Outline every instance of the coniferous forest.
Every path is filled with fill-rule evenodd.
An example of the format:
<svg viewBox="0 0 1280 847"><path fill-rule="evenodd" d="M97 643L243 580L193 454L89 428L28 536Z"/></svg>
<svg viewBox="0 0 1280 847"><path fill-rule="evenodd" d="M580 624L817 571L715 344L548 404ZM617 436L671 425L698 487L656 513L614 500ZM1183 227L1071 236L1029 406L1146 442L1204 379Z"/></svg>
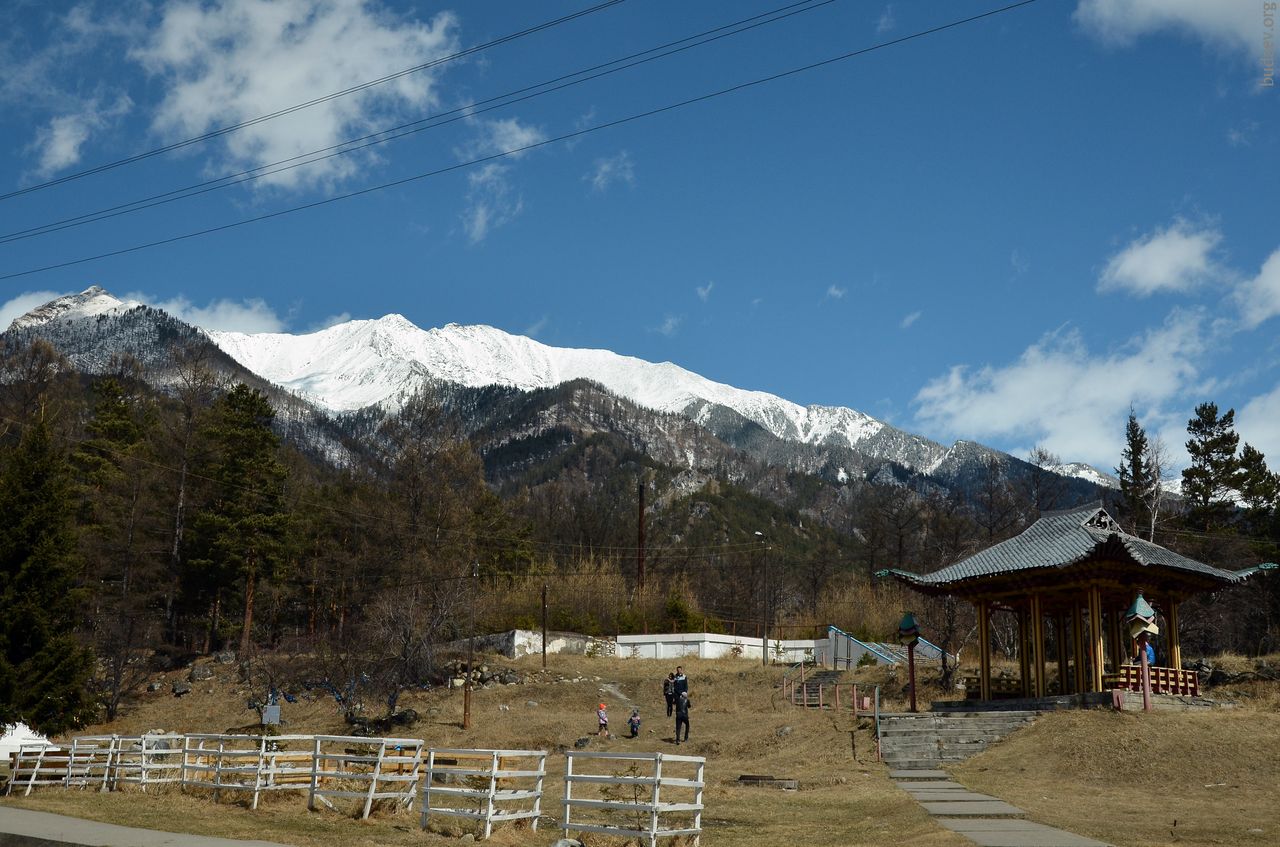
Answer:
<svg viewBox="0 0 1280 847"><path fill-rule="evenodd" d="M0 352L0 640L0 723L21 718L49 733L115 714L150 673L214 652L233 652L274 680L323 687L351 711L393 711L401 691L437 682L445 643L479 632L541 625L545 587L549 628L597 634L704 629L758 638L766 617L774 637L814 637L831 624L866 638L889 638L904 608L915 609L928 638L963 656L973 637L972 609L950 601L929 601L872 578L880 567L932 571L1019 532L1043 512L1082 502L1080 486L1046 469L1059 459L1037 448L1018 474L991 456L961 484L941 482L890 464L869 465L848 481L763 462L699 433L687 422L642 411L586 383L539 393L425 391L391 414L369 410L332 424L321 442L280 413L281 397L228 375L191 348L172 347L162 390L138 361L123 357L90 374L78 371L51 346L37 340L8 343ZM1188 417L1188 468L1174 475L1168 446L1150 437L1132 414L1115 470L1121 485L1094 492L1130 532L1219 567L1234 569L1280 558L1279 479L1258 450L1239 441L1232 412L1205 401ZM1187 604L1183 613L1185 655L1280 650L1280 579L1270 576ZM674 439L664 451L634 436L644 426ZM678 459L701 455L695 468Z"/></svg>

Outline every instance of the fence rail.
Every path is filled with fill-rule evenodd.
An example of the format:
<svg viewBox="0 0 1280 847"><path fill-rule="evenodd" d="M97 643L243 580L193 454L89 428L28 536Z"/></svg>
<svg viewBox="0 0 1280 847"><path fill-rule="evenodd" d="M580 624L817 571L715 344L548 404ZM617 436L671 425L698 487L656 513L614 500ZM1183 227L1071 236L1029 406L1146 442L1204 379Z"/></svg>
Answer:
<svg viewBox="0 0 1280 847"><path fill-rule="evenodd" d="M421 825L424 830L431 814L467 818L483 822L483 838L490 838L494 823L529 819L533 830L537 829L546 770L546 752L522 750L476 750L433 748L428 751L424 778L422 784ZM448 784L459 779L468 783L466 787ZM437 778L445 784L436 784Z"/></svg>
<svg viewBox="0 0 1280 847"><path fill-rule="evenodd" d="M567 752L562 828L567 837L570 831L587 832L640 839L651 847L656 847L658 838L691 836L694 847L700 843L703 800L705 758L660 753L640 754ZM592 785L607 791L616 786L631 789L633 799L627 800L608 795L602 799L574 796L574 785ZM587 773L575 769L575 761L581 766L632 763L628 773ZM609 816L606 821L573 819L574 808L626 814ZM664 824L661 816L674 814L690 816L687 825ZM662 789L677 789L693 796L672 801L663 799ZM679 767L693 766L693 776L669 776L672 765ZM640 763L651 769L649 773L638 773ZM625 817L631 825L617 822L619 817ZM669 768L664 775L664 764Z"/></svg>

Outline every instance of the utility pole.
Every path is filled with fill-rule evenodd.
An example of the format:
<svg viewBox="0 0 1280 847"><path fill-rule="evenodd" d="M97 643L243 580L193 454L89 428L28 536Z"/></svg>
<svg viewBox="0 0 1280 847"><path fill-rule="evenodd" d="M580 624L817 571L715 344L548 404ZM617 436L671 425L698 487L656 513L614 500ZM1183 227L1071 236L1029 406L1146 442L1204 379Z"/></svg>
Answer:
<svg viewBox="0 0 1280 847"><path fill-rule="evenodd" d="M645 576L645 494L644 473L642 469L638 485L638 535L637 558L637 595L642 614L643 630L647 635L647 616L644 598Z"/></svg>
<svg viewBox="0 0 1280 847"><path fill-rule="evenodd" d="M547 626L548 612L548 587L545 581L542 590L542 668L545 670L547 666L547 648L548 630Z"/></svg>
<svg viewBox="0 0 1280 847"><path fill-rule="evenodd" d="M766 668L769 664L769 614L770 610L769 593L769 581L767 547L763 533L757 530L754 535L761 541L761 556L764 588L763 595L762 650L762 663Z"/></svg>
<svg viewBox="0 0 1280 847"><path fill-rule="evenodd" d="M478 562L473 562L470 610L470 639L466 681L464 687L464 711L462 729L468 731L471 727L471 707L475 650L475 619L476 585L479 573Z"/></svg>

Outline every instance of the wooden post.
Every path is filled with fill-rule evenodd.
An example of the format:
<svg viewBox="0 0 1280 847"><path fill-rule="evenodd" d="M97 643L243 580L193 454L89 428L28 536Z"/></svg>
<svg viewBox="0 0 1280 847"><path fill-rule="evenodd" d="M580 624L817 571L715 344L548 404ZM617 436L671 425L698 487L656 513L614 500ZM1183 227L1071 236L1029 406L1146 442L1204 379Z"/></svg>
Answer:
<svg viewBox="0 0 1280 847"><path fill-rule="evenodd" d="M1031 629L1033 645L1032 655L1034 687L1034 697L1041 698L1046 696L1044 626L1041 598L1038 594L1032 594L1030 600Z"/></svg>
<svg viewBox="0 0 1280 847"><path fill-rule="evenodd" d="M909 677L910 699L910 712L915 713L917 710L916 682L914 652L915 652L915 641L908 643L908 663Z"/></svg>
<svg viewBox="0 0 1280 847"><path fill-rule="evenodd" d="M1166 616L1166 622L1168 629L1167 635L1169 654L1169 664L1176 671L1181 671L1182 667L1178 626L1178 601L1171 596L1168 601L1168 608ZM1179 672L1179 690L1181 690L1181 676Z"/></svg>
<svg viewBox="0 0 1280 847"><path fill-rule="evenodd" d="M1073 650L1075 658L1075 692L1082 693L1086 690L1084 634L1082 609L1078 602L1073 605ZM1091 620L1091 626L1096 625Z"/></svg>
<svg viewBox="0 0 1280 847"><path fill-rule="evenodd" d="M1073 687L1070 677L1070 669L1067 632L1067 615L1059 613L1055 616L1054 620L1057 651L1059 686L1059 694L1065 694L1079 689Z"/></svg>
<svg viewBox="0 0 1280 847"><path fill-rule="evenodd" d="M1108 656L1113 673L1119 673L1123 658L1125 654L1121 632L1121 621L1123 617L1123 611L1114 608L1107 615L1107 629L1109 634L1108 647Z"/></svg>
<svg viewBox="0 0 1280 847"><path fill-rule="evenodd" d="M1153 710L1150 674L1150 667L1147 654L1147 648L1148 635L1144 631L1138 636L1137 646L1140 657L1140 669L1144 711L1148 712Z"/></svg>
<svg viewBox="0 0 1280 847"><path fill-rule="evenodd" d="M1019 664L1021 692L1023 697L1027 698L1031 697L1030 667L1028 631L1028 614L1026 609L1020 608L1017 612Z"/></svg>
<svg viewBox="0 0 1280 847"><path fill-rule="evenodd" d="M1089 690L1093 692L1101 692L1103 688L1103 668L1105 660L1105 639L1101 624L1102 618L1102 602L1100 588L1095 585L1090 587L1088 595L1089 605L1090 637L1090 648L1092 655L1090 685Z"/></svg>
<svg viewBox="0 0 1280 847"><path fill-rule="evenodd" d="M656 847L659 822L660 789L662 778L662 754L658 753L655 757L654 778L653 782L651 803L653 808L650 814L650 824L648 840L650 847Z"/></svg>
<svg viewBox="0 0 1280 847"><path fill-rule="evenodd" d="M979 699L986 701L991 699L991 673L989 605L987 600L979 600L977 604L978 619L979 659L980 668L979 675Z"/></svg>

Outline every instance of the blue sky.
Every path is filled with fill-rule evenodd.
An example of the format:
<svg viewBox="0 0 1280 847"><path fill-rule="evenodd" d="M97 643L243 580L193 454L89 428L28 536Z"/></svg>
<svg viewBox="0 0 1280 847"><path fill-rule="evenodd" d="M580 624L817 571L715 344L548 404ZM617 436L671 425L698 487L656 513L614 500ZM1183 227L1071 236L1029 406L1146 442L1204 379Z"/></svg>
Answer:
<svg viewBox="0 0 1280 847"><path fill-rule="evenodd" d="M1193 406L1206 398L1237 409L1242 437L1280 459L1280 214L1280 112L1265 70L1274 60L1274 21L1256 0L1042 0L1023 8L708 102L324 207L154 249L0 281L0 323L53 295L98 284L221 329L306 331L340 319L402 313L421 326L482 322L560 346L603 347L803 402L851 406L939 440L974 439L1018 453L1040 443L1068 459L1115 465L1129 406L1178 453ZM328 94L593 5L501 2L448 5L371 0L232 0L62 3L10 0L0 10L0 194L14 191ZM162 207L0 246L0 276L250 218L543 140L991 10L1001 2L833 2L714 44L374 148ZM118 169L0 201L0 230L6 234L295 156L388 126L462 106L782 6L784 2L627 1L566 24L209 141Z"/></svg>

